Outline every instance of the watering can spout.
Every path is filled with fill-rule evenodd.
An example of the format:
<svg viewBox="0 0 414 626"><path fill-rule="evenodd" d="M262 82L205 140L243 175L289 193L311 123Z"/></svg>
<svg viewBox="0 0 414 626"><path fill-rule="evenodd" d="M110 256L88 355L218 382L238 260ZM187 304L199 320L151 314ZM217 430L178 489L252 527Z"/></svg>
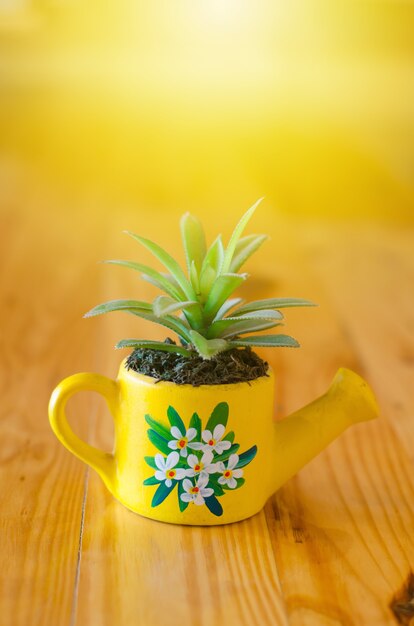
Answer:
<svg viewBox="0 0 414 626"><path fill-rule="evenodd" d="M370 420L378 417L379 409L374 395L368 384L358 375L349 369L341 368L336 374L330 387L326 393L312 402L281 421L275 423L274 463L273 472L272 490L275 491L347 428L356 423Z"/></svg>

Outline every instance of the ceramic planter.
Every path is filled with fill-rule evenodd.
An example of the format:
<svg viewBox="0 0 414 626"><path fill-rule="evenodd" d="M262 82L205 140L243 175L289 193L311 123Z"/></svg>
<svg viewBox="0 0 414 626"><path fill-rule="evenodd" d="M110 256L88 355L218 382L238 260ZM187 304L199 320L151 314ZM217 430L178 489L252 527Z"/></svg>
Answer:
<svg viewBox="0 0 414 626"><path fill-rule="evenodd" d="M230 523L250 517L261 510L269 496L346 428L353 423L374 418L378 412L375 399L367 384L356 373L343 369L339 370L328 393L279 423L274 423L274 376L272 371L266 376L247 383L195 387L161 382L127 369L122 361L116 382L98 374L85 373L77 374L63 380L53 392L49 408L50 423L58 439L74 454L97 471L114 497L131 510L146 517L170 523L194 525L210 525ZM104 396L114 419L115 429L114 451L111 455L92 447L74 434L67 421L65 413L66 402L73 394L82 390L96 391Z"/></svg>

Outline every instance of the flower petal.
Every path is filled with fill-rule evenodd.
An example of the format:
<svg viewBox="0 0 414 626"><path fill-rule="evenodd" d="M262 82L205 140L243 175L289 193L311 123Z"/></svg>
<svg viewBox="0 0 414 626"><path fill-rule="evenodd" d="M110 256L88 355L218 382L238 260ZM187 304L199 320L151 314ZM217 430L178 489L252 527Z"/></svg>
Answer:
<svg viewBox="0 0 414 626"><path fill-rule="evenodd" d="M226 468L225 467L224 463L221 461L215 464L217 469L217 471L224 472Z"/></svg>
<svg viewBox="0 0 414 626"><path fill-rule="evenodd" d="M185 447L180 450L180 455L183 457L187 457L188 451L186 447Z"/></svg>
<svg viewBox="0 0 414 626"><path fill-rule="evenodd" d="M169 448L174 450L177 449L177 442L176 440L172 440L168 442L168 446Z"/></svg>
<svg viewBox="0 0 414 626"><path fill-rule="evenodd" d="M233 469L237 464L239 460L239 456L236 454L231 454L228 461L228 469Z"/></svg>
<svg viewBox="0 0 414 626"><path fill-rule="evenodd" d="M186 438L187 436L188 441L190 441L195 438L197 434L197 430L196 429L192 427L193 428L189 428L186 433Z"/></svg>
<svg viewBox="0 0 414 626"><path fill-rule="evenodd" d="M233 475L235 478L239 478L243 476L243 470L241 469L237 469L233 470Z"/></svg>
<svg viewBox="0 0 414 626"><path fill-rule="evenodd" d="M220 471L217 466L218 466L217 462L216 464L211 464L205 467L203 471L207 472L209 474L216 473L219 471Z"/></svg>
<svg viewBox="0 0 414 626"><path fill-rule="evenodd" d="M201 495L205 498L207 498L213 495L214 494L214 490L211 488L204 488L200 490Z"/></svg>
<svg viewBox="0 0 414 626"><path fill-rule="evenodd" d="M194 500L194 503L197 505L203 505L205 503L204 499L200 493L199 492Z"/></svg>
<svg viewBox="0 0 414 626"><path fill-rule="evenodd" d="M165 471L157 470L156 470L154 475L157 480L161 481L165 480Z"/></svg>
<svg viewBox="0 0 414 626"><path fill-rule="evenodd" d="M165 458L159 453L157 453L154 458L155 463L157 467L161 470L165 470L166 468Z"/></svg>
<svg viewBox="0 0 414 626"><path fill-rule="evenodd" d="M192 443L188 443L188 447L195 450L199 450L204 448L205 444L204 444L201 442L194 442Z"/></svg>
<svg viewBox="0 0 414 626"><path fill-rule="evenodd" d="M178 463L179 459L179 452L175 451L169 454L166 459L165 465L165 469L170 469L172 468Z"/></svg>
<svg viewBox="0 0 414 626"><path fill-rule="evenodd" d="M188 492L193 487L193 483L187 478L185 479L184 479L182 484L185 491Z"/></svg>
<svg viewBox="0 0 414 626"><path fill-rule="evenodd" d="M226 484L227 481L225 477L224 476L220 476L218 480L218 484L219 483L222 485Z"/></svg>
<svg viewBox="0 0 414 626"><path fill-rule="evenodd" d="M170 431L173 436L177 439L181 439L183 436L183 435L177 426L173 426Z"/></svg>
<svg viewBox="0 0 414 626"><path fill-rule="evenodd" d="M213 459L213 453L211 450L207 450L203 455L201 461L203 464L204 465L210 465Z"/></svg>
<svg viewBox="0 0 414 626"><path fill-rule="evenodd" d="M215 444L214 449L218 455L222 453L231 446L230 442L228 441L220 441Z"/></svg>
<svg viewBox="0 0 414 626"><path fill-rule="evenodd" d="M180 468L176 470L175 480L180 480L183 479L186 475L186 470L182 468Z"/></svg>
<svg viewBox="0 0 414 626"><path fill-rule="evenodd" d="M236 486L237 488L237 480L236 482L235 478L231 477L227 482L229 488L234 489Z"/></svg>
<svg viewBox="0 0 414 626"><path fill-rule="evenodd" d="M180 497L182 501L187 502L191 502L193 500L193 496L191 494L187 493L182 493Z"/></svg>
<svg viewBox="0 0 414 626"><path fill-rule="evenodd" d="M207 442L211 439L213 438L212 434L210 430L204 430L202 433L202 437L203 441Z"/></svg>
<svg viewBox="0 0 414 626"><path fill-rule="evenodd" d="M223 424L219 424L214 428L213 437L213 438L217 440L221 440L224 434L225 430L225 426Z"/></svg>
<svg viewBox="0 0 414 626"><path fill-rule="evenodd" d="M207 476L204 474L200 474L200 476L198 480L197 485L200 489L206 486L208 482L208 476Z"/></svg>
<svg viewBox="0 0 414 626"><path fill-rule="evenodd" d="M171 487L172 483L172 480L168 478L165 482L165 484L167 487Z"/></svg>
<svg viewBox="0 0 414 626"><path fill-rule="evenodd" d="M192 469L186 469L185 472L186 472L186 476L190 477L194 477L196 474L196 472Z"/></svg>
<svg viewBox="0 0 414 626"><path fill-rule="evenodd" d="M190 454L187 459L187 462L189 466L193 468L195 464L199 463L198 462L198 459L196 455L192 454Z"/></svg>

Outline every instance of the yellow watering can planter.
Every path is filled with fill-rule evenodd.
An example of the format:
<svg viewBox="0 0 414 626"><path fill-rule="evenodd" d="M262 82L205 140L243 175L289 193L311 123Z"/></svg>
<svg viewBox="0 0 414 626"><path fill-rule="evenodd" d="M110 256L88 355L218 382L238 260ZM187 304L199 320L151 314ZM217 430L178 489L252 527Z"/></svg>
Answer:
<svg viewBox="0 0 414 626"><path fill-rule="evenodd" d="M330 388L324 395L280 422L273 421L274 393L274 372L252 381L232 384L191 386L159 381L126 368L123 360L116 382L99 374L85 373L77 374L64 379L53 392L49 408L50 423L58 439L74 454L97 471L114 497L131 510L146 517L169 523L193 525L215 525L240 521L259 512L269 497L350 425L378 417L378 407L373 394L366 382L354 372L343 368L338 371ZM106 453L89 445L74 434L68 423L65 412L66 403L73 394L83 390L97 391L105 397L115 423L115 442L113 454Z"/></svg>

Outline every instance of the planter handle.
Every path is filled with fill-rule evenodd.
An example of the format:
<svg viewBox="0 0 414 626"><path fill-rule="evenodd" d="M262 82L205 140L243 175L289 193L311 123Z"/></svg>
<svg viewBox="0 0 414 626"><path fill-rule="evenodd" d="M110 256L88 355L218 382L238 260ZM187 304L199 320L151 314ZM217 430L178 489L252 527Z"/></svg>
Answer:
<svg viewBox="0 0 414 626"><path fill-rule="evenodd" d="M76 456L97 471L107 486L113 485L113 481L116 475L114 456L88 444L75 434L68 423L65 410L66 404L70 397L80 391L94 391L99 393L104 397L113 417L115 416L117 411L119 390L116 382L102 375L91 373L80 373L64 378L53 391L49 405L49 418L52 429L63 445Z"/></svg>

